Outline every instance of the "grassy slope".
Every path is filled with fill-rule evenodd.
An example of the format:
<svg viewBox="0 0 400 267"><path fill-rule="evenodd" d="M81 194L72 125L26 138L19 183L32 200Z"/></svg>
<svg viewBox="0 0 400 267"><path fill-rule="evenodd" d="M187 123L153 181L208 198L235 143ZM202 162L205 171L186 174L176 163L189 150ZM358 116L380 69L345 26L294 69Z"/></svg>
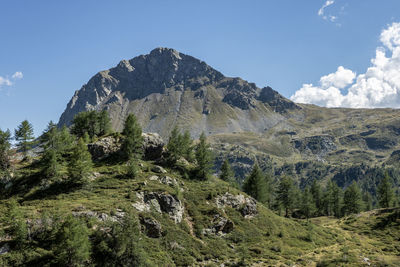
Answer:
<svg viewBox="0 0 400 267"><path fill-rule="evenodd" d="M158 182L148 180L148 176L155 175L150 170L153 162L144 162L139 179L125 179L123 172L123 165L117 164L112 165L100 164L95 167L95 171L101 175L86 188L78 188L65 193L65 189L40 189L40 176L39 167L34 165L20 166L19 174L14 180L14 185L8 193L19 199L27 219L39 218L45 211L65 215L75 210L88 210L111 214L118 208L124 209L131 206L136 200L136 191L150 191L167 192L178 197L184 203L185 209L184 220L176 225L166 214L160 214L156 212L141 213L157 220L162 224L163 237L156 239L141 235L141 244L144 248L150 261L155 265L208 265L213 266L218 263L233 263L243 260L247 263L261 266L282 264L304 266L314 266L318 263L323 264L349 263L354 265L362 262L360 256L369 257L372 262L394 263L398 260L400 248L394 244L396 236L400 236L398 225L388 225L384 228L372 230L374 222L386 217L376 214L366 213L359 217L339 220L328 218L317 218L311 223L301 220L293 220L280 217L258 203L259 215L247 220L237 211L231 208L218 209L214 198L227 192L234 194L242 193L216 178L203 182L184 179L176 172L170 169L168 175L178 180L179 188L165 185ZM224 236L202 236L202 229L210 227L214 214L220 214L234 222L234 231ZM40 248L40 244L36 244L31 247L30 260L38 260L45 255L51 255L52 252ZM0 211L4 214L9 195L0 202ZM1 257L14 256L21 252L15 251ZM344 254L348 254L346 262L342 260ZM376 239L380 236L385 239ZM394 245L388 246L388 242Z"/></svg>

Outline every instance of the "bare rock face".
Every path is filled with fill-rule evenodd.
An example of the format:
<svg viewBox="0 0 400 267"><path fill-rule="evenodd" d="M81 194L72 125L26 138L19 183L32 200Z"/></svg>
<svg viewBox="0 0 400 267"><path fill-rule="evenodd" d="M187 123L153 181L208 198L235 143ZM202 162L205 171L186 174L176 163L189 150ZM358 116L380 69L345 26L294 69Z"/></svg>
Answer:
<svg viewBox="0 0 400 267"><path fill-rule="evenodd" d="M120 140L112 136L108 136L101 139L93 143L88 144L88 149L91 154L93 159L96 160L101 160L108 157L113 154L118 152L120 150L121 144Z"/></svg>
<svg viewBox="0 0 400 267"><path fill-rule="evenodd" d="M223 195L217 197L215 201L217 205L218 208L223 208L226 206L228 206L235 209L241 213L243 217L248 218L254 217L254 216L258 214L257 203L255 199L250 197L245 197L245 196L241 194L237 195L233 195L227 192Z"/></svg>
<svg viewBox="0 0 400 267"><path fill-rule="evenodd" d="M172 220L176 223L180 223L182 220L184 211L184 207L181 201L174 196L166 193L150 192L141 192L136 194L138 198L138 201L132 204L138 211L146 212L150 212L152 209L159 213L163 212L168 214Z"/></svg>
<svg viewBox="0 0 400 267"><path fill-rule="evenodd" d="M162 236L162 227L160 223L156 220L151 218L145 218L141 217L140 220L140 222L142 226L143 231L145 232L148 237L154 238L158 238Z"/></svg>
<svg viewBox="0 0 400 267"><path fill-rule="evenodd" d="M145 157L148 160L152 160L161 159L165 144L163 140L159 134L155 133L144 133L142 134L143 140L143 146Z"/></svg>
<svg viewBox="0 0 400 267"><path fill-rule="evenodd" d="M218 235L222 235L227 234L233 231L234 227L234 223L230 220L218 214L216 214L213 219L211 228L209 228L203 229L203 234L208 235L213 234Z"/></svg>
<svg viewBox="0 0 400 267"><path fill-rule="evenodd" d="M111 136L107 136L99 140L94 143L88 144L88 149L92 156L93 160L102 160L106 158L119 153L121 149L121 145L123 141L123 138ZM161 159L164 148L164 142L162 138L156 133L142 133L143 140L143 144L144 158L147 160L152 160Z"/></svg>

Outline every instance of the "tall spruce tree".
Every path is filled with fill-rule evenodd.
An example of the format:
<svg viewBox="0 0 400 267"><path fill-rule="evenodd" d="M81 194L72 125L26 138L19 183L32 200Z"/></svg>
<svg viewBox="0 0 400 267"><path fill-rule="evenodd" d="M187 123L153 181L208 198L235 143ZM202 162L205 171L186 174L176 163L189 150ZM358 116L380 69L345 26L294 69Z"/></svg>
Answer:
<svg viewBox="0 0 400 267"><path fill-rule="evenodd" d="M22 152L25 158L27 157L27 151L32 148L34 138L33 127L27 120L25 120L21 122L21 124L15 130L15 139L17 142L17 146Z"/></svg>
<svg viewBox="0 0 400 267"><path fill-rule="evenodd" d="M176 125L171 132L167 146L168 152L168 159L167 159L170 164L175 164L178 159L183 155L183 151L182 136L179 131L179 129Z"/></svg>
<svg viewBox="0 0 400 267"><path fill-rule="evenodd" d="M10 154L11 142L10 144L11 136L10 132L9 130L3 131L0 128L0 173L3 172L7 171L10 167L11 165Z"/></svg>
<svg viewBox="0 0 400 267"><path fill-rule="evenodd" d="M387 171L386 170L385 174L378 187L378 200L380 207L385 208L387 208L391 206L394 199L394 195L393 184L389 175Z"/></svg>
<svg viewBox="0 0 400 267"><path fill-rule="evenodd" d="M74 217L70 215L65 220L58 231L56 235L56 241L54 249L54 254L56 258L56 263L60 266L87 266L90 260L91 244L89 238L89 231L85 223Z"/></svg>
<svg viewBox="0 0 400 267"><path fill-rule="evenodd" d="M109 134L111 131L111 121L109 115L109 113L105 110L103 110L98 113L98 119L99 129L98 135L101 136Z"/></svg>
<svg viewBox="0 0 400 267"><path fill-rule="evenodd" d="M306 187L302 194L301 203L301 210L305 217L308 219L313 216L316 210L315 203L313 197L313 196L309 187Z"/></svg>
<svg viewBox="0 0 400 267"><path fill-rule="evenodd" d="M316 212L318 215L322 215L324 207L323 202L322 190L320 184L315 180L314 180L311 187L311 193L312 193L316 208Z"/></svg>
<svg viewBox="0 0 400 267"><path fill-rule="evenodd" d="M80 138L75 146L73 147L68 166L68 172L69 176L74 183L80 184L84 184L89 181L89 177L92 171L93 162L92 164L91 154L88 151L87 147L82 138Z"/></svg>
<svg viewBox="0 0 400 267"><path fill-rule="evenodd" d="M355 181L353 181L353 182L350 186L349 185L345 191L343 201L343 205L344 213L347 214L359 213L362 209L362 198L360 189Z"/></svg>
<svg viewBox="0 0 400 267"><path fill-rule="evenodd" d="M243 191L247 193L249 195L253 197L260 202L265 203L267 200L267 194L266 190L267 190L265 181L265 177L263 173L259 167L257 163L256 162L253 166L253 167L251 172L245 180L243 186Z"/></svg>
<svg viewBox="0 0 400 267"><path fill-rule="evenodd" d="M200 135L199 142L196 147L196 156L197 166L196 171L198 179L205 180L207 180L211 172L213 165L213 155L210 149L210 147L206 140L206 136L205 136L204 132Z"/></svg>
<svg viewBox="0 0 400 267"><path fill-rule="evenodd" d="M183 133L181 144L182 142L182 156L187 159L190 163L191 162L194 160L193 148L192 144L193 142L190 132L187 130L185 130L184 135Z"/></svg>
<svg viewBox="0 0 400 267"><path fill-rule="evenodd" d="M233 180L235 175L230 165L228 160L226 159L225 159L221 167L221 171L220 176L219 176L221 180L228 182Z"/></svg>
<svg viewBox="0 0 400 267"><path fill-rule="evenodd" d="M143 154L143 142L142 131L141 127L136 118L134 114L129 114L125 121L124 128L122 133L125 137L121 148L122 150L124 159L127 160L133 159L137 160L141 158Z"/></svg>
<svg viewBox="0 0 400 267"><path fill-rule="evenodd" d="M285 216L288 217L293 207L295 200L295 196L293 180L290 177L286 176L280 180L277 191L277 199L279 203L285 210Z"/></svg>

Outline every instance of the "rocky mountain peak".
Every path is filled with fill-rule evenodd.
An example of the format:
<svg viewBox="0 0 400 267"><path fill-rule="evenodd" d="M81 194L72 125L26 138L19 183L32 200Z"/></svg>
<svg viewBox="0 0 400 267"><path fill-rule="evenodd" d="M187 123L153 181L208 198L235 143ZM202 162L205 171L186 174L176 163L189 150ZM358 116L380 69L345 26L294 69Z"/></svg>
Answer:
<svg viewBox="0 0 400 267"><path fill-rule="evenodd" d="M160 47L152 50L149 54L141 55L129 60L121 60L116 67L100 72L91 78L80 90L76 91L59 121L59 125L70 125L75 114L87 110L108 110L113 121L113 127L118 130L122 128L125 117L130 113L135 113L146 131L158 132L165 137L174 125L189 128L193 135L197 136L203 131L209 133L216 133L236 131L264 131L284 118L279 115L284 113L286 109L292 109L297 107L294 103L269 88L260 89L254 83L250 83L240 78L228 78L202 61L196 58L179 52L173 49Z"/></svg>

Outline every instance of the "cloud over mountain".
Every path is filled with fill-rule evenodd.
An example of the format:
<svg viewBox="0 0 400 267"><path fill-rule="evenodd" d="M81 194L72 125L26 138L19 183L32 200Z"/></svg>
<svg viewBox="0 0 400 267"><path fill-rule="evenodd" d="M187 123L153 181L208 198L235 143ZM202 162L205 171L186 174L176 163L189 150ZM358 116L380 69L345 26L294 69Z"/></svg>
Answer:
<svg viewBox="0 0 400 267"><path fill-rule="evenodd" d="M375 58L371 59L371 65L365 73L357 75L352 71L341 66L335 72L322 77L321 78L318 85L309 84L305 84L290 97L294 102L305 103L310 103L322 106L331 107L373 108L387 107L400 108L400 23L393 23L381 32L380 39L383 46L376 49L376 54Z"/></svg>

